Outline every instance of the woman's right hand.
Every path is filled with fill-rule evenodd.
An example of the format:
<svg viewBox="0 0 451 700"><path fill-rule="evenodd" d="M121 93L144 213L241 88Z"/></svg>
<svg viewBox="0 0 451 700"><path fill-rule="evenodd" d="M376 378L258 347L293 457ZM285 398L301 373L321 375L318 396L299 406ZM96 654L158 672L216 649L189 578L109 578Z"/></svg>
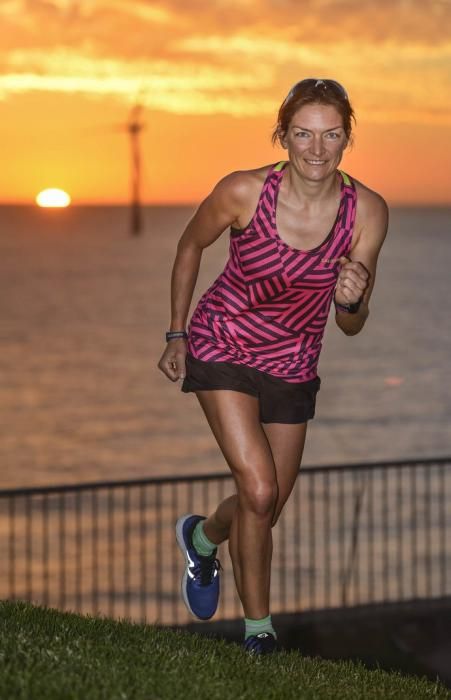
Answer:
<svg viewBox="0 0 451 700"><path fill-rule="evenodd" d="M180 379L184 379L186 375L186 371L185 360L187 352L187 341L183 338L174 338L176 339L169 340L166 348L158 364L158 368L170 379L174 382Z"/></svg>

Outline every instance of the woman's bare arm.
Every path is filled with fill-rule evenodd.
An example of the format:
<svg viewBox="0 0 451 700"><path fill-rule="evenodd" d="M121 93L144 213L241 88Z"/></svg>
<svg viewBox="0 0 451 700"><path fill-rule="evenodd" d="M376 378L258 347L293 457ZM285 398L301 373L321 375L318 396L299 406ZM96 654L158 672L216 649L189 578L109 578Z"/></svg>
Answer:
<svg viewBox="0 0 451 700"><path fill-rule="evenodd" d="M231 225L238 221L253 181L246 172L236 172L225 177L216 186L211 193L201 204L186 228L178 244L171 279L171 318L169 328L174 331L184 330L199 270L203 250L210 245ZM158 364L159 368L173 381L184 378L185 372L186 341L182 338L170 340Z"/></svg>
<svg viewBox="0 0 451 700"><path fill-rule="evenodd" d="M388 229L388 208L383 198L373 192L367 190L366 196L363 226L357 242L351 252L351 260L342 259L342 266L337 283L335 299L338 304L356 303L363 295L363 300L357 313L351 314L337 310L336 317L336 323L346 335L355 335L362 329L369 314L369 301L374 287L378 257Z"/></svg>

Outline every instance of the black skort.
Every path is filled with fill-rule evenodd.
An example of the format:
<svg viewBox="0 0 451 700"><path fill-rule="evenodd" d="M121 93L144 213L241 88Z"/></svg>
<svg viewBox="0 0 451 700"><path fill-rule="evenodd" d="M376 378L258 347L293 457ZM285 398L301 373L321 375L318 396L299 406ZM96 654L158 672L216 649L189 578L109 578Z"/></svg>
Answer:
<svg viewBox="0 0 451 700"><path fill-rule="evenodd" d="M248 394L257 398L259 402L260 412L260 422L265 423L278 423L293 424L306 422L314 417L315 411L316 395L320 387L321 380L318 376L312 380L300 383L290 383L281 379L247 366L225 362L206 362L198 360L188 354L186 358L186 376L182 385L182 391L186 393L209 390L232 390Z"/></svg>

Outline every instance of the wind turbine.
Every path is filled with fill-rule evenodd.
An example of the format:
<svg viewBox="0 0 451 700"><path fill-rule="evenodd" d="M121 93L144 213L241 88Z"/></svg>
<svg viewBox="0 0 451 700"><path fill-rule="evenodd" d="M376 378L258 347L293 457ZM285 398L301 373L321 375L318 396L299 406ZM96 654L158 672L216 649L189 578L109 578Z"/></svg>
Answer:
<svg viewBox="0 0 451 700"><path fill-rule="evenodd" d="M142 230L142 214L140 197L141 193L141 160L139 136L146 124L141 120L142 105L136 104L131 110L127 126L127 130L130 136L131 156L131 235L139 235Z"/></svg>

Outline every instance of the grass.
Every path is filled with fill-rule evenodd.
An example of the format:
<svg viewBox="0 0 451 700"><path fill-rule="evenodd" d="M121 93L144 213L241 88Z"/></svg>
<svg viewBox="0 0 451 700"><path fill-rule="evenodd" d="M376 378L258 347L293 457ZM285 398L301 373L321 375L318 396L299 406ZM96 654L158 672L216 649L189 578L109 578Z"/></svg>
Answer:
<svg viewBox="0 0 451 700"><path fill-rule="evenodd" d="M269 657L255 658L245 655L239 646L180 631L65 613L21 603L0 602L0 700L176 700L180 699L211 700L251 700L351 699L366 700L371 698L418 700L425 698L451 698L451 693L439 683L380 670L367 670L360 664L348 662L335 662L303 657L297 652L283 652Z"/></svg>

